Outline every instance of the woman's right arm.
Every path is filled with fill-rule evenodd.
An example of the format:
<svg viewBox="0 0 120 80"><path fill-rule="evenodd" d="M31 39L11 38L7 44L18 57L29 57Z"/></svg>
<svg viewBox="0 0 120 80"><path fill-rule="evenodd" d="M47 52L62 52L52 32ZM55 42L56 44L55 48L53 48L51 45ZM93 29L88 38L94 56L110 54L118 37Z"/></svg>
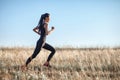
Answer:
<svg viewBox="0 0 120 80"><path fill-rule="evenodd" d="M34 32L40 35L39 28L37 25L33 30Z"/></svg>
<svg viewBox="0 0 120 80"><path fill-rule="evenodd" d="M45 24L44 27L45 27L46 35L49 35L54 29L54 27L50 28L52 29L48 31L48 24Z"/></svg>

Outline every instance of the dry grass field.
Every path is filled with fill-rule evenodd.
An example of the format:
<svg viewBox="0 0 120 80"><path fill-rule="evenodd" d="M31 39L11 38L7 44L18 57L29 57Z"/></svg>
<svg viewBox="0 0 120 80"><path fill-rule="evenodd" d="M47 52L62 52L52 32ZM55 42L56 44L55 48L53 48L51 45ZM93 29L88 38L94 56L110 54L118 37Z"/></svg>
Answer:
<svg viewBox="0 0 120 80"><path fill-rule="evenodd" d="M32 48L0 48L0 80L120 80L120 48L86 48L82 49L81 47L80 49L70 48L62 49L58 48L56 49L56 53L52 59L51 62L52 68L47 68L43 66L43 64L46 60L50 52L43 49L42 50L36 58L29 64L28 69L28 70L22 72L20 66L25 63L26 59L32 54L34 49Z"/></svg>

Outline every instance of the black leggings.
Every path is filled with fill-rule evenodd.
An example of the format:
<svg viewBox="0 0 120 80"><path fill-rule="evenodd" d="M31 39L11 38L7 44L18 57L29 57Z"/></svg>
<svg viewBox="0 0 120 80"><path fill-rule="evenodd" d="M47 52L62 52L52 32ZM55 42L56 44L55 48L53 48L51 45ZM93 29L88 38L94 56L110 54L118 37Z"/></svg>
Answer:
<svg viewBox="0 0 120 80"><path fill-rule="evenodd" d="M44 42L40 39L38 41L35 49L34 52L31 57L28 58L26 62L26 67L31 61L31 60L37 56L41 49L43 46L43 48L48 50L51 51L50 55L48 57L47 61L49 62L53 56L55 52L55 49L50 45L46 43L42 43Z"/></svg>

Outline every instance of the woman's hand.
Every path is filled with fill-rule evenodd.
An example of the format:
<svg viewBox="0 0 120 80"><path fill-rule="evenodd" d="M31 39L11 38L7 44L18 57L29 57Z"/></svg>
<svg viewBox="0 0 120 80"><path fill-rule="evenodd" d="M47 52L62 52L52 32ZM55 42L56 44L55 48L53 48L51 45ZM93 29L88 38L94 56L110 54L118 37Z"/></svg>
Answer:
<svg viewBox="0 0 120 80"><path fill-rule="evenodd" d="M51 30L54 30L55 29L53 25L51 28Z"/></svg>

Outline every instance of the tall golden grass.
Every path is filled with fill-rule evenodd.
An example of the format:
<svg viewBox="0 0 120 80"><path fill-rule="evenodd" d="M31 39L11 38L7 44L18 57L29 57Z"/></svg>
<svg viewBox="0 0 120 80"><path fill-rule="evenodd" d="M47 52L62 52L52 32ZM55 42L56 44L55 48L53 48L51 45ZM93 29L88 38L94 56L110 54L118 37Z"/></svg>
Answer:
<svg viewBox="0 0 120 80"><path fill-rule="evenodd" d="M51 62L52 68L47 68L43 66L43 64L46 60L50 52L43 49L42 50L38 55L28 66L28 70L26 71L22 71L20 68L20 66L24 64L27 58L32 54L34 49L32 48L0 48L0 80L120 80L120 49L118 48L86 48L82 49L76 48L68 48L64 49L58 48L56 49L56 53L52 59Z"/></svg>

